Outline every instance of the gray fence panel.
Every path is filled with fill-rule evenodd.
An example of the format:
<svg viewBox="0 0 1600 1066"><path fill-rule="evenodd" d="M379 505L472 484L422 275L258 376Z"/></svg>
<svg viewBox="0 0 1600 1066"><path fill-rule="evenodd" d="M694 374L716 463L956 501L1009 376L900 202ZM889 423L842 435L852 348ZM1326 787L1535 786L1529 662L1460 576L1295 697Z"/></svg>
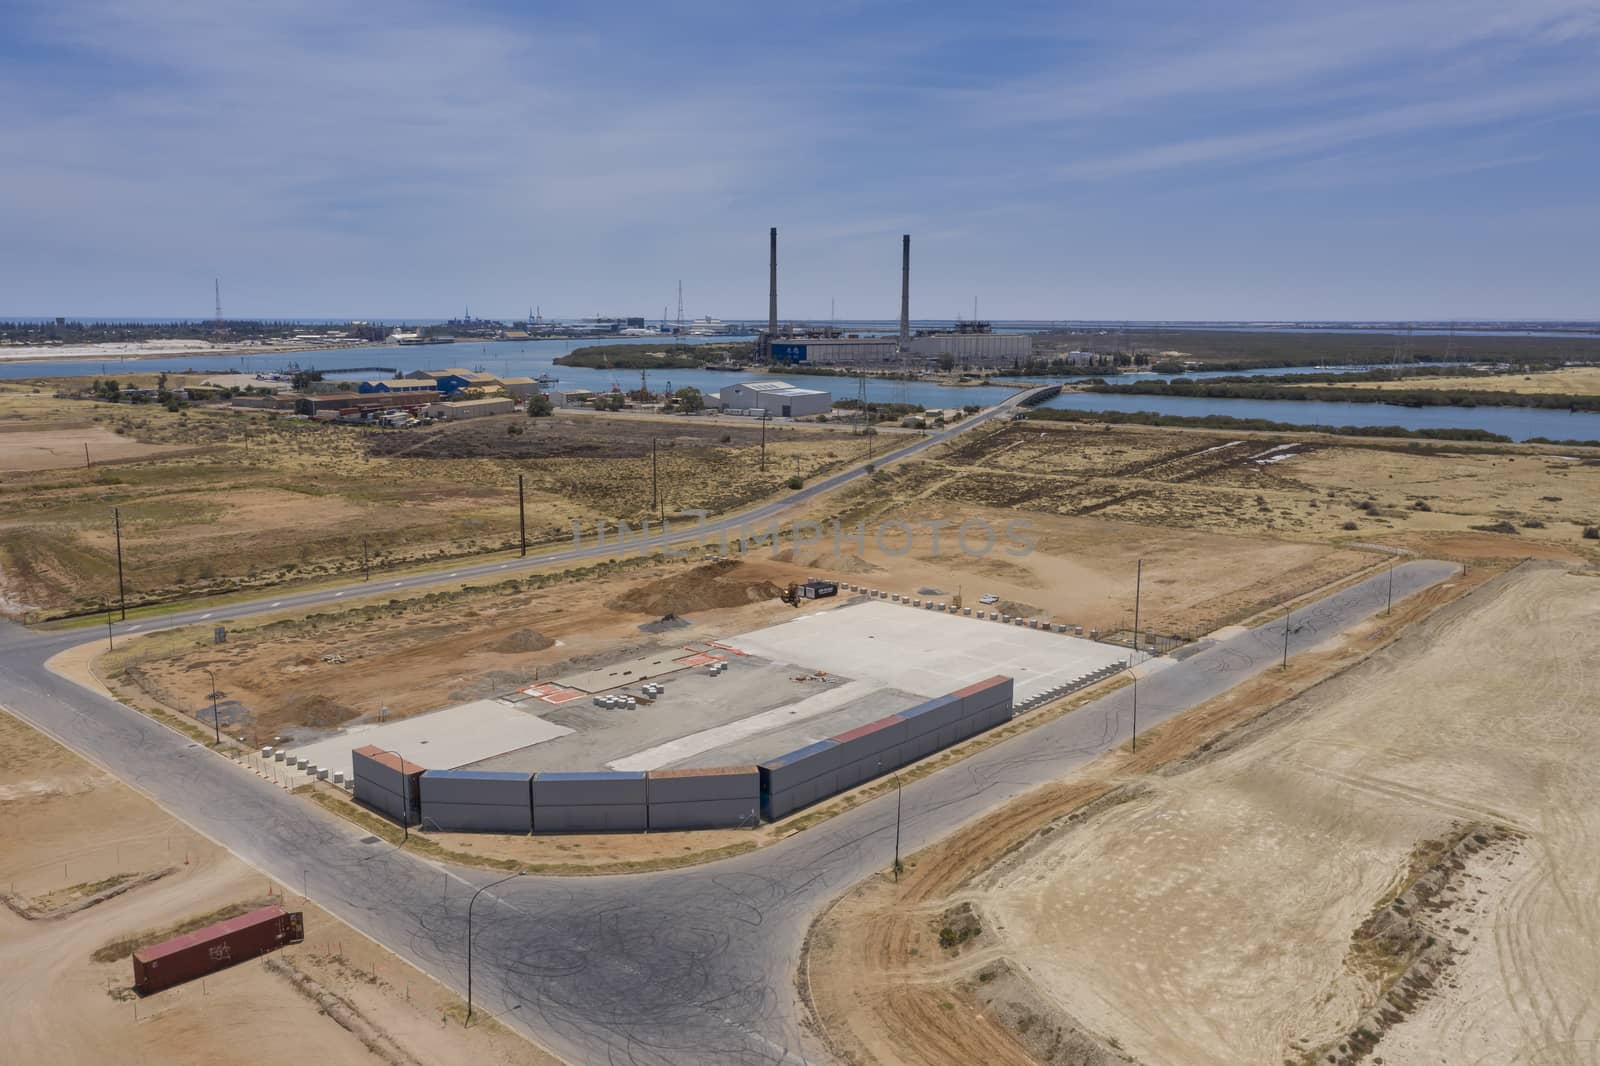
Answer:
<svg viewBox="0 0 1600 1066"><path fill-rule="evenodd" d="M643 802L634 804L539 805L534 811L534 831L538 833L569 832L642 831L648 829L648 815L646 806Z"/></svg>
<svg viewBox="0 0 1600 1066"><path fill-rule="evenodd" d="M642 808L648 797L648 782L645 773L571 774L547 774L542 772L535 775L533 783L533 800L535 807L597 805L595 806L638 805Z"/></svg>
<svg viewBox="0 0 1600 1066"><path fill-rule="evenodd" d="M477 804L430 802L424 799L421 824L424 828L445 831L470 832L528 833L532 830L533 819L531 806Z"/></svg>
<svg viewBox="0 0 1600 1066"><path fill-rule="evenodd" d="M831 740L825 740L769 762L759 764L763 792L779 792L784 791L812 778L836 771L847 761L839 752L840 745Z"/></svg>
<svg viewBox="0 0 1600 1066"><path fill-rule="evenodd" d="M956 720L961 716L962 704L958 698L947 695L920 704L899 714L907 723L908 734L913 736L933 731Z"/></svg>
<svg viewBox="0 0 1600 1066"><path fill-rule="evenodd" d="M881 727L847 740L843 738L850 736L854 730L838 735L833 738L839 745L836 753L844 759L843 766L881 752L888 752L898 747L910 735L907 722L898 716L891 716L869 724Z"/></svg>
<svg viewBox="0 0 1600 1066"><path fill-rule="evenodd" d="M767 821L775 821L840 791L836 783L836 770L800 783L788 789L777 792L762 792L762 814Z"/></svg>
<svg viewBox="0 0 1600 1066"><path fill-rule="evenodd" d="M531 801L530 784L532 777L530 773L454 771L430 771L424 773L421 778L421 794L424 805L430 802L507 805L528 805Z"/></svg>
<svg viewBox="0 0 1600 1066"><path fill-rule="evenodd" d="M650 804L665 803L693 803L725 800L748 801L753 807L760 794L760 774L754 766L699 772L650 772L648 779L648 796Z"/></svg>
<svg viewBox="0 0 1600 1066"><path fill-rule="evenodd" d="M728 798L706 801L652 803L649 807L649 828L653 831L752 827L759 818L759 797L753 794L747 798L741 799Z"/></svg>

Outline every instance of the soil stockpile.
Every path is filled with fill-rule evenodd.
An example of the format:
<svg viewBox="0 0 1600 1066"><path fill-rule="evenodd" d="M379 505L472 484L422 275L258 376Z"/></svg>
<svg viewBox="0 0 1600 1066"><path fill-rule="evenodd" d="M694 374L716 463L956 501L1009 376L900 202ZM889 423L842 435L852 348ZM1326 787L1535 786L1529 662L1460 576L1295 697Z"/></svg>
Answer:
<svg viewBox="0 0 1600 1066"><path fill-rule="evenodd" d="M727 560L699 566L685 572L639 586L608 603L610 609L658 616L737 606L778 597L783 590L771 580L749 578L741 562Z"/></svg>

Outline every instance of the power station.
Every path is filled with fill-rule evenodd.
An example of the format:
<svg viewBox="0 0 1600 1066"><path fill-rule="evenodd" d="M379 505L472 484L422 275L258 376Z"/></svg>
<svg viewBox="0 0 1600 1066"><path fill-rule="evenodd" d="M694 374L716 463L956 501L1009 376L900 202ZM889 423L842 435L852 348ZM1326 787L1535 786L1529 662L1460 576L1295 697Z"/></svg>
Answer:
<svg viewBox="0 0 1600 1066"><path fill-rule="evenodd" d="M1001 368L1027 362L1032 356L1032 337L1027 334L997 334L984 322L962 322L956 331L912 333L910 323L911 234L902 235L902 279L898 334L894 337L862 336L839 336L831 328L816 336L809 330L791 328L781 331L778 319L778 230L773 226L769 233L769 311L767 327L760 340L761 355L771 362L825 366L846 366L892 370L952 361L961 366Z"/></svg>

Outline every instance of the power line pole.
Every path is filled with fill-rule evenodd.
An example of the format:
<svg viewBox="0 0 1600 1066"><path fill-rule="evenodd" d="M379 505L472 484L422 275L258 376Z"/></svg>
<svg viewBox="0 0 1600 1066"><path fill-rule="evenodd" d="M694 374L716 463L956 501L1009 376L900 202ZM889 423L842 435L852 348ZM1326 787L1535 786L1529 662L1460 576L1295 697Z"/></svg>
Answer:
<svg viewBox="0 0 1600 1066"><path fill-rule="evenodd" d="M527 541L525 515L525 504L524 475L519 472L518 479L519 525L520 551L521 557L527 557Z"/></svg>
<svg viewBox="0 0 1600 1066"><path fill-rule="evenodd" d="M659 505L658 480L658 439L653 437L652 442L652 491L651 510L657 510Z"/></svg>
<svg viewBox="0 0 1600 1066"><path fill-rule="evenodd" d="M1387 617L1392 611L1393 576L1394 560L1391 555L1388 571L1388 581L1387 602L1385 614Z"/></svg>
<svg viewBox="0 0 1600 1066"><path fill-rule="evenodd" d="M1137 687L1137 672L1132 674L1132 716L1133 720L1132 731L1132 753L1136 753L1137 749L1137 712L1138 708Z"/></svg>
<svg viewBox="0 0 1600 1066"><path fill-rule="evenodd" d="M1140 600L1142 585L1142 558L1137 561L1136 578L1136 595L1133 628L1133 653L1132 661L1137 662L1139 647L1139 622Z"/></svg>
<svg viewBox="0 0 1600 1066"><path fill-rule="evenodd" d="M211 669L206 670L211 681L211 698L213 706L213 714L214 730L216 743L220 746L220 723L218 707L218 694L215 674Z"/></svg>
<svg viewBox="0 0 1600 1066"><path fill-rule="evenodd" d="M126 604L122 546L120 531L120 513L118 508L113 508L116 545L120 609L121 615L121 620L126 620Z"/></svg>
<svg viewBox="0 0 1600 1066"><path fill-rule="evenodd" d="M763 407L760 421L762 434L761 439L760 466L760 472L764 473L766 468L765 457L766 427L769 415L769 412Z"/></svg>
<svg viewBox="0 0 1600 1066"><path fill-rule="evenodd" d="M370 580L370 559L368 547L368 537L362 537L364 582Z"/></svg>

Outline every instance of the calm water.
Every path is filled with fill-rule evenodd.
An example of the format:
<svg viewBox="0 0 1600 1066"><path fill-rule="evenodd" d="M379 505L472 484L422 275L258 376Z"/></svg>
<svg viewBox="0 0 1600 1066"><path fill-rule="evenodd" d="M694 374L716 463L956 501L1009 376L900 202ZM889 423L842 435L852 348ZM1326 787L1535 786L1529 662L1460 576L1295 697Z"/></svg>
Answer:
<svg viewBox="0 0 1600 1066"><path fill-rule="evenodd" d="M1520 441L1539 436L1551 439L1600 440L1600 414L1517 408L1398 407L1388 405L1314 401L1287 401L1067 393L1046 402L1043 406L1081 411L1146 412L1173 416L1200 417L1211 415L1264 419L1300 425L1370 427L1397 426L1409 429L1481 429Z"/></svg>
<svg viewBox="0 0 1600 1066"><path fill-rule="evenodd" d="M414 370L462 367L511 376L555 376L559 381L553 388L581 388L599 392L611 391L613 384L627 391L640 387L640 372L556 366L554 360L577 347L596 344L657 344L667 350L671 341L655 342L648 338L619 338L615 340L554 340L485 342L427 346L368 346L359 348L241 356L191 356L99 362L83 360L0 362L0 378L76 376L111 376L161 372L255 372L286 369L293 365L321 369L330 380L362 380L384 375L366 371L339 371L343 368L388 366L403 374ZM733 383L766 377L833 393L836 398L854 398L858 393L857 380L849 378L745 371L662 370L649 372L648 385L652 393L689 386L713 392ZM1011 386L950 387L920 382L898 382L868 379L867 394L871 401L918 404L925 407L990 406L1016 393ZM754 340L751 336L685 338L685 344Z"/></svg>

